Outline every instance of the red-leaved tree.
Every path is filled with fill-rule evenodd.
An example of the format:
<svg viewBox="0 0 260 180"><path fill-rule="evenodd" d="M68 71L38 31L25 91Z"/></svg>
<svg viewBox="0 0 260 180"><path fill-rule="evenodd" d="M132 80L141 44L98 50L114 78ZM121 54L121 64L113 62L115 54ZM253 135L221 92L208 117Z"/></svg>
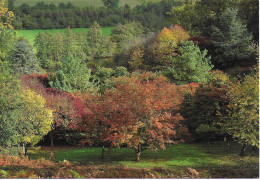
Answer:
<svg viewBox="0 0 260 180"><path fill-rule="evenodd" d="M140 157L140 153L145 149L155 150L159 147L164 150L167 143L178 143L184 139L180 136L187 133L187 130L179 123L184 120L178 112L185 93L188 92L194 91L198 84L192 84L180 86L177 86L166 81L165 77L161 76L157 77L152 76L152 74L147 73L137 76L115 78L114 84L114 88L107 89L102 95L90 95L85 99L86 109L87 109L85 118L82 118L82 121L80 125L80 130L89 132L89 137L85 138L89 141L90 140L99 139L103 144L107 143L112 147L120 147L120 145L125 144L129 147L134 148L136 153L136 160L138 161Z"/></svg>
<svg viewBox="0 0 260 180"><path fill-rule="evenodd" d="M47 107L52 109L54 117L54 122L52 126L52 131L50 132L50 136L51 146L53 146L53 130L59 131L58 135L59 134L63 134L65 137L65 131L70 130L74 131L78 129L77 123L84 115L84 110L85 106L83 102L76 96L63 91L57 90L58 89L48 87L48 75L42 75L36 74L38 75L22 75L20 79L21 79L21 88L27 87L39 94L43 96L46 102Z"/></svg>

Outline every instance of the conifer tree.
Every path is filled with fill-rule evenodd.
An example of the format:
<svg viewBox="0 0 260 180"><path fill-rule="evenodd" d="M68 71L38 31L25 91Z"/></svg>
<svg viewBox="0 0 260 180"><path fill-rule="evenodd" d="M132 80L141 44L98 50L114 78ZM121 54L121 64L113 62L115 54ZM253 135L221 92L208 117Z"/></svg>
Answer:
<svg viewBox="0 0 260 180"><path fill-rule="evenodd" d="M218 67L227 67L233 65L237 63L242 59L246 58L248 55L247 49L251 40L252 40L252 35L247 31L246 27L241 21L237 19L237 9L234 9L228 8L219 16L217 26L212 26L212 31L211 36L213 40L214 38L213 44L215 47L213 63Z"/></svg>

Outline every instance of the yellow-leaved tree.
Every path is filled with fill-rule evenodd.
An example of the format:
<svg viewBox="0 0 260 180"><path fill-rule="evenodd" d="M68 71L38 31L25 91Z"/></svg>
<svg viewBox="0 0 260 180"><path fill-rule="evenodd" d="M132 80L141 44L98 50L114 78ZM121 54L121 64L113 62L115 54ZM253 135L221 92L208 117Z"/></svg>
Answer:
<svg viewBox="0 0 260 180"><path fill-rule="evenodd" d="M171 61L169 57L174 57L178 56L179 52L179 44L184 41L188 40L190 36L181 26L176 25L169 28L165 27L160 31L159 31L157 35L150 35L143 39L138 39L132 42L130 49L129 47L127 56L131 57L129 63L131 69L143 69L151 71L164 70L168 68L171 64Z"/></svg>
<svg viewBox="0 0 260 180"><path fill-rule="evenodd" d="M52 110L49 109L45 107L45 100L42 96L37 94L33 91L29 89L22 89L21 91L21 95L23 99L23 103L21 107L21 110L22 114L20 117L20 128L21 130L19 135L20 140L23 144L24 149L24 153L26 156L26 146L29 144L34 145L40 141L42 137L48 133L51 129L51 125L53 121L53 117Z"/></svg>
<svg viewBox="0 0 260 180"><path fill-rule="evenodd" d="M259 76L257 72L255 75L247 75L243 81L239 81L235 82L228 86L228 90L227 95L230 103L226 105L226 113L222 114L223 122L220 124L225 128L226 132L232 135L234 139L238 141L238 143L242 144L243 146L240 153L241 157L243 155L248 145L254 146L259 148Z"/></svg>
<svg viewBox="0 0 260 180"><path fill-rule="evenodd" d="M8 10L8 8L4 7L5 2L4 0L0 0L0 60L5 60L9 51L12 49L13 44L15 36L15 33L13 29L12 22L14 18L14 14L13 12Z"/></svg>
<svg viewBox="0 0 260 180"><path fill-rule="evenodd" d="M4 7L5 1L6 0L0 0L0 30L4 28L13 29L13 26L11 24L14 18L14 13L12 11L8 11L8 8Z"/></svg>

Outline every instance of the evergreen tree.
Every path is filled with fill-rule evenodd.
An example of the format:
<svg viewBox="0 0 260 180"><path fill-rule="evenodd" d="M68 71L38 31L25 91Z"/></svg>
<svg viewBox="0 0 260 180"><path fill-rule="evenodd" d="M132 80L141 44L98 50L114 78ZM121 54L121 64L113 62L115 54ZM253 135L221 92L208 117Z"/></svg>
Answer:
<svg viewBox="0 0 260 180"><path fill-rule="evenodd" d="M88 32L87 35L87 41L89 48L89 55L91 59L96 58L100 58L112 56L114 49L114 45L110 39L104 35L100 26L96 21L91 27Z"/></svg>
<svg viewBox="0 0 260 180"><path fill-rule="evenodd" d="M174 83L183 84L194 82L198 83L207 82L209 81L209 76L210 78L209 72L212 68L213 67L210 62L210 57L206 57L207 55L207 51L205 50L201 52L198 46L194 45L191 41L186 41L182 43L181 44L179 49L180 53L177 57L172 57L171 59L172 63L172 67L168 68L168 71L166 71L165 75L171 79Z"/></svg>
<svg viewBox="0 0 260 180"><path fill-rule="evenodd" d="M9 147L13 145L18 145L18 141L17 136L18 138L17 126L19 117L22 113L18 110L21 105L21 101L20 92L19 94L20 88L19 81L16 77L12 75L12 71L11 70L7 64L7 62L2 62L0 59L0 130L1 134L0 139L0 146L5 147Z"/></svg>
<svg viewBox="0 0 260 180"><path fill-rule="evenodd" d="M70 92L77 91L81 91L83 92L88 89L91 89L93 86L92 82L90 82L91 74L91 69L88 68L86 64L82 62L82 60L71 57L64 59L61 65L56 72L49 77L50 85L55 88L63 91Z"/></svg>
<svg viewBox="0 0 260 180"><path fill-rule="evenodd" d="M246 27L242 22L237 19L237 9L234 9L228 8L219 16L217 26L212 26L212 31L211 36L213 40L214 38L213 44L215 47L213 63L218 67L228 67L235 64L248 56L248 52L247 51L249 44L252 39L252 35L247 31Z"/></svg>
<svg viewBox="0 0 260 180"><path fill-rule="evenodd" d="M38 71L39 67L37 59L34 54L33 50L29 43L26 39L20 38L22 39L20 39L16 41L14 49L10 52L10 57L9 55L8 61L10 62L11 66L16 74L30 74Z"/></svg>
<svg viewBox="0 0 260 180"><path fill-rule="evenodd" d="M71 56L75 58L78 58L84 60L86 59L86 55L85 48L84 48L86 45L85 39L82 34L78 33L77 34L73 33L71 29L69 28L68 28L65 34L64 41L64 45L65 57L69 57Z"/></svg>
<svg viewBox="0 0 260 180"><path fill-rule="evenodd" d="M52 47L52 36L49 31L44 31L46 32L41 32L36 36L34 45L36 49L37 53L37 57L39 60L41 64L41 67L46 68L50 68L54 66L53 58Z"/></svg>

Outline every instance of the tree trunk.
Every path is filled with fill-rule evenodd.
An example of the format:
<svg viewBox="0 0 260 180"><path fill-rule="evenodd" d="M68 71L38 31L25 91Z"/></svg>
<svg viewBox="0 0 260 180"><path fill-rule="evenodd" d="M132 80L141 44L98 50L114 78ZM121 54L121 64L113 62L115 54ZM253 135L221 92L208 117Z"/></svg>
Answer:
<svg viewBox="0 0 260 180"><path fill-rule="evenodd" d="M50 131L50 143L52 148L54 146L53 139L53 133L54 132Z"/></svg>
<svg viewBox="0 0 260 180"><path fill-rule="evenodd" d="M141 152L136 152L136 161L138 162L140 160L140 156Z"/></svg>
<svg viewBox="0 0 260 180"><path fill-rule="evenodd" d="M224 138L224 142L228 141L227 140L226 135Z"/></svg>
<svg viewBox="0 0 260 180"><path fill-rule="evenodd" d="M141 148L139 144L136 150L135 149L136 155L136 161L138 162L140 160Z"/></svg>
<svg viewBox="0 0 260 180"><path fill-rule="evenodd" d="M247 144L244 144L239 155L242 156L244 156L245 150L246 152Z"/></svg>
<svg viewBox="0 0 260 180"><path fill-rule="evenodd" d="M102 149L102 154L101 158L103 161L104 158L105 146L103 144Z"/></svg>
<svg viewBox="0 0 260 180"><path fill-rule="evenodd" d="M27 147L25 143L23 143L23 152L24 156L27 156Z"/></svg>

